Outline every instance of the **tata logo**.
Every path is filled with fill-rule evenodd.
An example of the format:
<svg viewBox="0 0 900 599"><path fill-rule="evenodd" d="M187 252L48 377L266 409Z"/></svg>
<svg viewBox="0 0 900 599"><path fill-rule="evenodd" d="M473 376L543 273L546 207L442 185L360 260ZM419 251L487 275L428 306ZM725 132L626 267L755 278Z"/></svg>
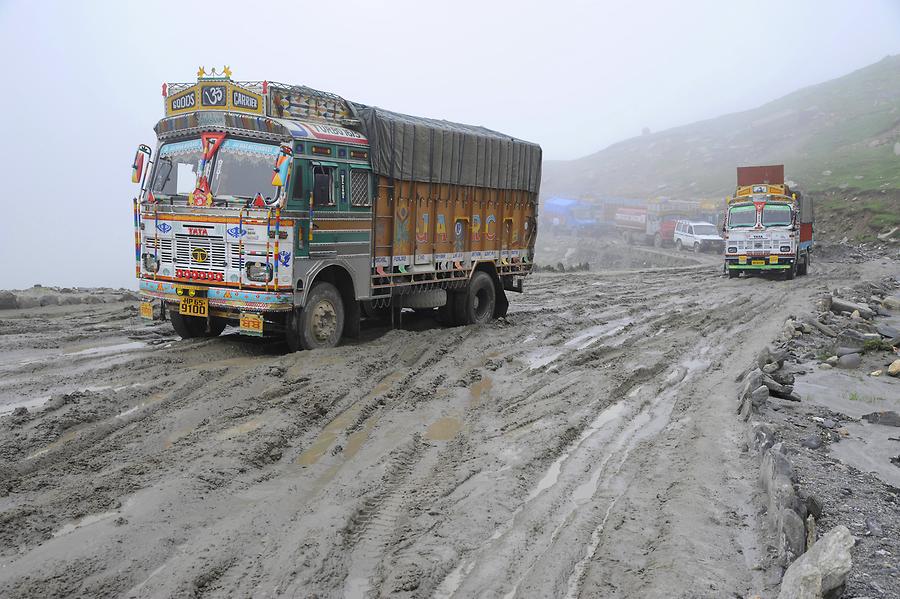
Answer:
<svg viewBox="0 0 900 599"><path fill-rule="evenodd" d="M188 234L192 235L203 236L208 236L208 232L207 229L198 227L187 227Z"/></svg>
<svg viewBox="0 0 900 599"><path fill-rule="evenodd" d="M198 263L205 263L208 259L208 253L206 249L200 248L194 248L191 253L193 260Z"/></svg>

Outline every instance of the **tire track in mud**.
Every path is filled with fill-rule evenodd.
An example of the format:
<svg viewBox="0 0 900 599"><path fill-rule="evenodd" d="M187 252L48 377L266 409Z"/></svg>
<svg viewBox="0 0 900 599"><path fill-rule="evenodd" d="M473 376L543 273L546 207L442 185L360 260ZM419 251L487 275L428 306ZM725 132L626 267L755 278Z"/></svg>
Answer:
<svg viewBox="0 0 900 599"><path fill-rule="evenodd" d="M453 572L496 547L496 574L483 588L503 594L589 594L604 572L622 586L638 575L613 562L615 544L635 544L613 528L649 506L649 456L661 457L694 408L692 373L717 362L759 323L753 315L772 305L785 310L792 296L823 282L813 277L790 284L724 279L709 266L623 273L539 276L524 296L515 296L508 318L482 327L369 332L370 341L325 351L281 356L273 347L227 338L149 347L135 352L122 364L96 368L102 360L77 358L87 373L67 374L65 361L40 373L59 373L66 385L152 383L97 395L84 405L105 406L93 442L59 444L0 501L0 523L18 509L33 511L17 518L33 534L36 520L54 522L48 534L73 525L60 537L34 536L20 554L1 558L0 593L36 597L52 588L54 577L84 595L94 590L137 596L257 596L263 590L288 595L427 596L438 590L453 595ZM104 486L114 515L104 517L106 505L60 499L68 492ZM654 521L641 528L657 546L673 543L674 525ZM455 594L464 596L488 571L477 565L459 583ZM132 408L128 425L100 434L103 423ZM532 369L528 355L542 348L560 355ZM656 490L674 504L686 497L677 484ZM0 423L0 446L12 439L4 418ZM665 383L680 363L686 374L680 382ZM105 547L87 557L88 537ZM691 360L706 346L712 347L699 364ZM34 425L48 420L35 409ZM164 387L163 400L149 402Z"/></svg>

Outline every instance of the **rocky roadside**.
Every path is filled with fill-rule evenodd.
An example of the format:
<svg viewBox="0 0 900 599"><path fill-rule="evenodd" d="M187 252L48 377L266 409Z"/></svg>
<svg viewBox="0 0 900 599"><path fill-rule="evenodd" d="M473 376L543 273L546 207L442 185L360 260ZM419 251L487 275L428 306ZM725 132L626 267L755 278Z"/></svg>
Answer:
<svg viewBox="0 0 900 599"><path fill-rule="evenodd" d="M764 510L775 540L770 552L771 565L786 569L779 599L900 597L900 354L900 299L897 280L891 278L821 294L813 312L787 319L780 338L740 375L739 415L748 422L747 445L760 459L760 480L766 500Z"/></svg>
<svg viewBox="0 0 900 599"><path fill-rule="evenodd" d="M26 309L49 306L111 303L123 301L140 301L137 292L127 289L117 288L47 287L37 284L30 288L23 290L0 290L0 310Z"/></svg>

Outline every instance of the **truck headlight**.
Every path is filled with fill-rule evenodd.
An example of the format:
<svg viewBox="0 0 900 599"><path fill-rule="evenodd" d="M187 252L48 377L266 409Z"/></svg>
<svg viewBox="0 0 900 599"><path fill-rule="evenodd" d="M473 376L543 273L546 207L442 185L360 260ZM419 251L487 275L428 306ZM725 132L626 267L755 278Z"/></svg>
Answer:
<svg viewBox="0 0 900 599"><path fill-rule="evenodd" d="M780 246L780 252L783 253L790 253L791 249L790 246L787 246L784 245Z"/></svg>
<svg viewBox="0 0 900 599"><path fill-rule="evenodd" d="M265 263L255 262L249 262L246 266L247 277L252 281L259 282L268 282L272 280L273 269L271 265Z"/></svg>
<svg viewBox="0 0 900 599"><path fill-rule="evenodd" d="M729 252L727 253L737 253L737 247L735 246L730 246L727 251Z"/></svg>
<svg viewBox="0 0 900 599"><path fill-rule="evenodd" d="M152 254L146 253L142 255L142 259L144 268L147 272L156 273L159 269L160 263L157 257Z"/></svg>

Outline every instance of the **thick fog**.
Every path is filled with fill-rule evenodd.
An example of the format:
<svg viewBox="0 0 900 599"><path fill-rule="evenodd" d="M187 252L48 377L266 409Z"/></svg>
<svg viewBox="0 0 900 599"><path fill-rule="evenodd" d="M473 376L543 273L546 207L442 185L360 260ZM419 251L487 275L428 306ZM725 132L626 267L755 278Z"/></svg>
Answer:
<svg viewBox="0 0 900 599"><path fill-rule="evenodd" d="M891 0L862 2L806 1L556 2L373 1L270 3L236 2L0 2L0 51L3 55L2 132L0 139L0 171L5 188L0 230L0 288L19 288L34 284L135 286L130 166L137 143L155 144L152 127L163 115L161 84L165 81L194 82L198 66L230 66L235 80L267 80L307 85L394 110L482 125L542 144L546 159L575 159L648 128L654 131L759 105L802 86L831 79L900 51L900 4Z"/></svg>

